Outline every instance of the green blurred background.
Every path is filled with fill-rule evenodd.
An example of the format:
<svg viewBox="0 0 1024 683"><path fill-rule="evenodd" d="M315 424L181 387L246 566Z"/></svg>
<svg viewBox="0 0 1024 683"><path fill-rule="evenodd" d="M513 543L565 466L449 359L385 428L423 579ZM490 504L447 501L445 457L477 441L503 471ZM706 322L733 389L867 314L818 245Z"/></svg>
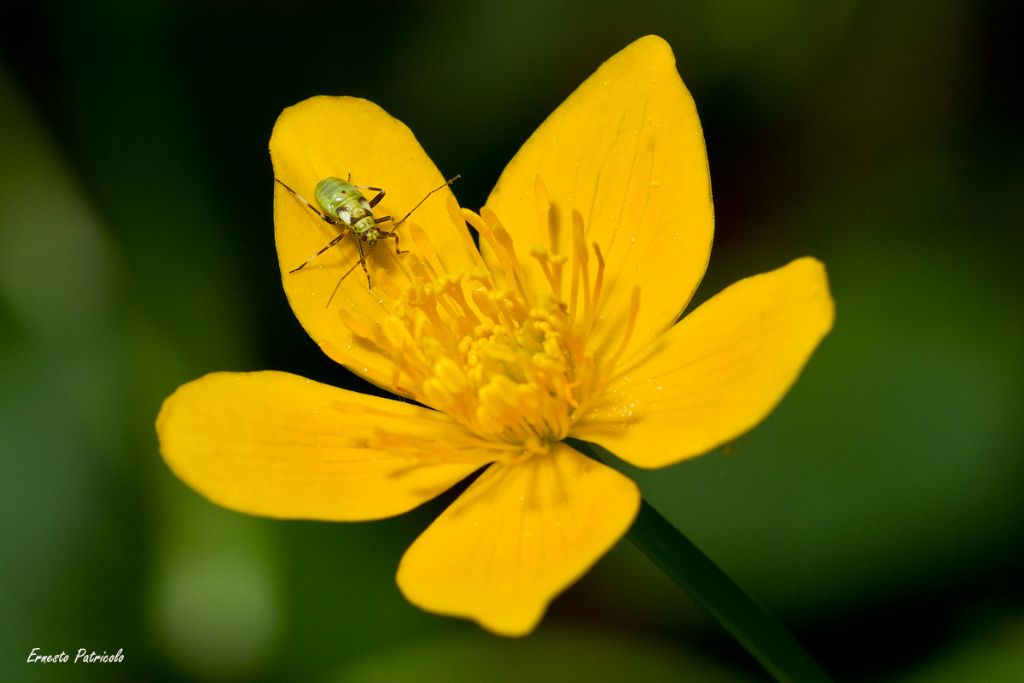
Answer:
<svg viewBox="0 0 1024 683"><path fill-rule="evenodd" d="M763 676L742 650L625 540L555 603L537 633L523 640L498 640L467 624L422 613L403 601L392 580L401 553L448 499L394 520L358 525L282 522L240 516L210 505L170 475L158 455L153 423L160 403L177 385L213 370L283 369L335 385L366 388L323 356L293 318L281 289L273 243L268 135L280 109L317 93L369 97L409 125L443 172L463 174L456 191L464 206L479 207L506 162L539 122L600 63L638 36L657 32L671 43L705 126L717 215L715 249L698 301L742 277L811 253L827 263L838 312L837 324L783 404L762 426L727 449L662 471L634 473L648 499L786 623L835 677L852 681L1024 681L1024 426L1020 418L1024 377L1021 251L1024 177L1024 109L1016 61L1020 5L979 2L613 2L427 3L60 1L6 0L0 7L0 497L0 681L133 681L671 680L744 682ZM30 649L124 651L123 664L26 665Z"/></svg>

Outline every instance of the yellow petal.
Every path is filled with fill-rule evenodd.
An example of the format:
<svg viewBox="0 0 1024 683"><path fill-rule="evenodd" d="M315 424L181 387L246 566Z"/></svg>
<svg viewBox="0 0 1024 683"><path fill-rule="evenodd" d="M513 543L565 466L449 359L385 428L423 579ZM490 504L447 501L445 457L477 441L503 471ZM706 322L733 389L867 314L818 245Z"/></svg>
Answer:
<svg viewBox="0 0 1024 683"><path fill-rule="evenodd" d="M189 486L219 505L242 512L274 517L328 520L358 520L382 518L402 513L439 494L493 458L482 452L445 465L447 450L467 437L465 431L441 413L404 403L346 391L280 372L214 373L181 387L165 401L156 423L162 455L170 468Z"/></svg>
<svg viewBox="0 0 1024 683"><path fill-rule="evenodd" d="M337 228L325 222L276 182L274 219L277 246L284 287L294 313L309 334L329 356L378 385L389 387L393 364L373 346L356 341L346 323L379 320L395 297L395 286L405 281L414 259L433 249L444 268L459 269L473 265L472 243L463 225L453 225L446 203L455 200L447 187L430 196L415 212L411 220L424 229L428 244L421 244L408 222L397 228L401 248L411 253L396 256L393 240L379 241L366 257L374 289L368 289L367 278L358 264L357 246L350 235L298 273L287 272L302 264L339 233ZM316 206L313 190L323 177L349 177L354 184L384 188L386 196L373 212L378 218L390 214L396 221L445 180L407 127L372 103L358 98L321 96L309 99L284 110L276 122L269 145L275 176ZM354 265L355 269L342 283L330 306L326 305L341 276ZM364 189L367 200L377 193Z"/></svg>
<svg viewBox="0 0 1024 683"><path fill-rule="evenodd" d="M548 453L518 464L493 464L413 544L402 559L396 580L408 600L425 609L443 614L471 618L489 630L502 635L523 635L536 627L548 603L592 566L628 529L639 508L640 496L636 485L621 474L559 443Z"/></svg>
<svg viewBox="0 0 1024 683"><path fill-rule="evenodd" d="M823 265L813 258L802 258L774 271L737 282L696 309L630 364L617 370L617 378L608 385L603 396L572 429L572 436L601 444L625 460L641 467L661 467L708 451L741 435L765 418L792 385L817 345L833 325L834 309Z"/></svg>
<svg viewBox="0 0 1024 683"><path fill-rule="evenodd" d="M591 340L617 346L634 284L642 286L641 305L636 327L624 357L641 348L674 322L693 294L706 269L712 241L713 219L707 160L701 128L692 98L679 78L671 48L659 37L649 36L632 43L601 66L537 130L508 165L487 202L517 241L517 249L524 254L534 245L549 246L548 228L537 218L536 177L544 182L562 230L562 251L571 243L572 209L582 212L588 242L597 242L607 264L603 322ZM531 283L544 282L536 264L531 261L529 275Z"/></svg>

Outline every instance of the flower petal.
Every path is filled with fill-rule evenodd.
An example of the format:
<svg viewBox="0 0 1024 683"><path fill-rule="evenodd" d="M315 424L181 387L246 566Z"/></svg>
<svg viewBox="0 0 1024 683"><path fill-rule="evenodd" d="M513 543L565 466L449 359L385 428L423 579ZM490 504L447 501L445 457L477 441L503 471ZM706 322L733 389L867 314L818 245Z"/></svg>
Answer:
<svg viewBox="0 0 1024 683"><path fill-rule="evenodd" d="M337 228L325 222L279 184L275 183L275 234L284 287L294 313L309 334L329 356L370 381L390 389L392 362L374 347L357 340L345 321L380 320L395 297L393 289L407 278L413 259L432 249L445 269L460 269L474 265L472 242L463 224L454 225L446 204L454 199L448 187L436 192L416 210L411 220L422 226L430 244L421 244L407 223L398 228L401 248L411 253L396 256L393 240L378 242L366 258L373 285L372 291L358 263L358 253L351 234L299 272L289 273L339 234ZM358 98L321 96L308 99L283 111L276 123L269 143L275 177L315 205L314 188L325 177L351 178L352 183L383 188L387 195L374 211L376 217L391 215L396 221L445 180L406 126L373 103ZM328 307L327 303L341 276L354 265L355 269L342 283ZM367 200L377 193L364 189Z"/></svg>
<svg viewBox="0 0 1024 683"><path fill-rule="evenodd" d="M833 325L834 309L823 265L813 258L802 258L774 271L741 280L700 306L627 366L620 368L600 399L571 430L574 437L599 443L630 463L643 467L659 467L704 453L743 434L761 421L776 405L796 379L817 345Z"/></svg>
<svg viewBox="0 0 1024 683"><path fill-rule="evenodd" d="M563 253L571 243L572 210L582 213L588 243L597 242L607 265L602 317L593 340L617 345L634 285L642 286L641 303L635 330L624 357L646 345L675 321L694 293L707 267L713 232L713 216L708 165L700 124L693 101L677 73L671 47L654 35L634 42L602 65L535 132L507 166L488 201L524 254L534 245L549 246L548 226L538 218L536 178L546 186L560 230ZM530 262L528 276L532 283L545 282L537 264Z"/></svg>
<svg viewBox="0 0 1024 683"><path fill-rule="evenodd" d="M482 452L453 462L441 460L447 446L464 441L467 433L446 416L424 408L331 387L282 372L251 373L214 373L182 386L165 401L156 423L162 454L169 467L187 484L219 505L242 512L274 517L344 521L382 518L402 513L436 496L494 457Z"/></svg>
<svg viewBox="0 0 1024 683"><path fill-rule="evenodd" d="M624 476L558 442L549 453L518 464L493 464L414 542L401 561L396 580L407 599L421 608L444 614L471 618L491 631L504 635L522 635L534 629L549 602L578 578L627 531L639 508L640 494L635 484Z"/></svg>

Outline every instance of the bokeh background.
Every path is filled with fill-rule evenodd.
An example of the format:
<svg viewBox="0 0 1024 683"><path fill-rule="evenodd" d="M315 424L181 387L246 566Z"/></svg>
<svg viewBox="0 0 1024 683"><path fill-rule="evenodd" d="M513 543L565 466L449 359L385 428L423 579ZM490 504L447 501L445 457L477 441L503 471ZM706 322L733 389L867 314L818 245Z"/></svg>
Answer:
<svg viewBox="0 0 1024 683"><path fill-rule="evenodd" d="M786 623L835 677L852 681L1024 681L1024 497L1022 204L1024 184L1024 114L1017 63L1022 12L1012 3L703 0L698 2L324 2L116 0L105 2L6 0L0 11L0 680L173 681L631 680L746 681L763 674L726 634L625 540L554 604L538 632L524 640L498 640L468 624L423 613L403 601L392 580L401 552L448 500L443 499L398 519L352 526L248 518L213 507L171 476L158 455L153 423L161 401L180 384L213 370L283 369L338 386L366 388L323 356L293 318L282 291L273 243L269 133L280 109L314 94L350 94L370 98L409 125L444 173L462 173L456 192L464 206L478 207L519 143L602 61L640 35L657 32L671 43L706 130L717 218L715 249L698 302L737 279L812 253L828 264L838 323L782 405L763 425L727 449L662 471L634 473L648 499ZM117 665L26 665L32 647L46 652L123 649L125 662Z"/></svg>

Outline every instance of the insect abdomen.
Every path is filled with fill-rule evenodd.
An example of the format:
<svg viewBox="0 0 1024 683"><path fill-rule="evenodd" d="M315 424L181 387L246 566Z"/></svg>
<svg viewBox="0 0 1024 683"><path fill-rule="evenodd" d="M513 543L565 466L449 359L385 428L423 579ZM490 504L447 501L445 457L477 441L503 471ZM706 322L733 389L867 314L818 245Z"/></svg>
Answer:
<svg viewBox="0 0 1024 683"><path fill-rule="evenodd" d="M347 181L339 178L329 177L319 181L314 191L314 195L317 202L326 214L341 221L358 233L364 232L356 228L357 223L362 226L366 217L372 217L372 211L367 201L358 188Z"/></svg>

